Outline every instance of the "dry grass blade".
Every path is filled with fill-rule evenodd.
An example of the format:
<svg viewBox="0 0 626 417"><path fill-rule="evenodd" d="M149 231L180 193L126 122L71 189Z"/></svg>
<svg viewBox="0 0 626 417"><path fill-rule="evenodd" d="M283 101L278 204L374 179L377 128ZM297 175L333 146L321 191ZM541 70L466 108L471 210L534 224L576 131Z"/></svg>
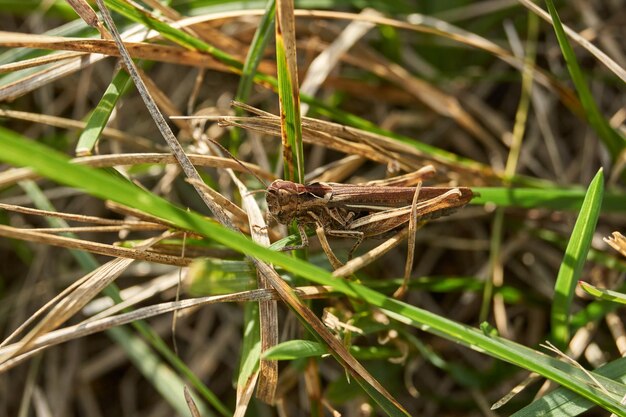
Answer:
<svg viewBox="0 0 626 417"><path fill-rule="evenodd" d="M622 254L622 256L626 257L626 238L619 232L613 232L611 237L602 239L607 243L614 249Z"/></svg>
<svg viewBox="0 0 626 417"><path fill-rule="evenodd" d="M267 289L259 289L224 295L204 297L163 303L137 309L131 312L109 317L105 317L93 320L89 319L81 323L56 330L50 331L35 338L28 347L28 351L18 356L14 353L19 349L19 344L6 345L0 348L0 357L13 357L0 365L0 373L2 373L43 349L78 338L99 332L107 329L175 311L211 304L229 302L251 302L273 300L279 299L276 291ZM327 295L331 289L326 287L316 286L294 288L295 294L303 299L316 298Z"/></svg>
<svg viewBox="0 0 626 417"><path fill-rule="evenodd" d="M512 389L507 394L497 401L491 406L491 410L495 410L502 407L506 404L513 398L523 391L529 386L540 378L540 374L532 373L516 386Z"/></svg>
<svg viewBox="0 0 626 417"><path fill-rule="evenodd" d="M61 299L38 324L16 344L14 349L9 353L0 356L0 365L5 362L28 349L33 343L36 338L57 328L75 314L104 288L114 281L134 261L129 259L116 259L106 264L89 274L87 279L71 292Z"/></svg>
<svg viewBox="0 0 626 417"><path fill-rule="evenodd" d="M341 182L352 175L367 159L357 155L348 155L348 156L321 166L310 171L305 177L305 183L316 182Z"/></svg>
<svg viewBox="0 0 626 417"><path fill-rule="evenodd" d="M8 73L21 70L59 62L74 58L80 57L83 53L71 52L62 52L58 53L54 53L39 57L32 58L6 64L0 65L0 74Z"/></svg>
<svg viewBox="0 0 626 417"><path fill-rule="evenodd" d="M375 180L364 183L363 185L378 186L400 186L407 187L414 186L421 182L434 176L436 172L435 168L432 165L428 165L421 168L416 171L382 180Z"/></svg>
<svg viewBox="0 0 626 417"><path fill-rule="evenodd" d="M382 78L387 80L408 92L438 114L450 118L469 133L477 138L489 148L496 149L500 147L495 138L478 123L471 114L464 110L463 106L455 96L447 93L431 84L414 76L402 67L389 61L378 53L368 48L362 47L350 56L345 58L346 62L372 72Z"/></svg>
<svg viewBox="0 0 626 417"><path fill-rule="evenodd" d="M407 260L406 258L405 269L403 279L401 286L394 292L393 296L396 298L402 298L408 289L408 284L413 266L415 253L416 236L418 229L418 220L417 222L418 214L418 200L422 184L420 181L416 188L415 194L413 198L411 209L411 215L409 220L408 229Z"/></svg>
<svg viewBox="0 0 626 417"><path fill-rule="evenodd" d="M68 62L60 62L38 71L36 73L27 75L15 81L0 86L0 101L12 101L52 82L75 72L84 69L101 60L106 58L106 55L98 54L91 54L85 57L81 56L76 58L65 60Z"/></svg>
<svg viewBox="0 0 626 417"><path fill-rule="evenodd" d="M301 93L313 97L330 73L335 67L343 55L361 38L374 26L371 22L355 21L349 24L335 40L332 44L317 56L311 63L304 78L300 87ZM378 12L370 9L366 9L361 14L374 15L381 16ZM308 111L308 104L304 103L301 108L302 115L306 115Z"/></svg>
<svg viewBox="0 0 626 417"><path fill-rule="evenodd" d="M242 197L245 210L248 214L251 234L254 241L265 246L269 246L271 242L268 233L268 228L258 204L242 182L235 176L233 171L229 170L229 174L237 186ZM261 352L262 353L276 345L279 339L278 330L278 314L276 301L259 301ZM274 404L278 379L278 361L261 359L259 367L259 375L257 393L257 397L266 403ZM258 288L263 289L268 289L272 286L263 275L257 272ZM248 395L246 391L247 386L243 386L241 392L238 388L239 404L244 405L243 399Z"/></svg>
<svg viewBox="0 0 626 417"><path fill-rule="evenodd" d="M109 39L110 35L104 26L103 26L95 12L88 3L84 0L66 0L69 4L80 17L90 26L94 28L100 32L101 36Z"/></svg>
<svg viewBox="0 0 626 417"><path fill-rule="evenodd" d="M238 394L237 398L235 411L232 417L244 417L248 409L248 405L254 391L259 374L259 371L255 371L247 380L242 387L238 387Z"/></svg>
<svg viewBox="0 0 626 417"><path fill-rule="evenodd" d="M344 12L312 10L297 10L295 15L305 17L335 19L354 21L360 20L373 22L379 25L388 25L395 28L437 35L490 53L517 69L522 70L524 63L508 51L495 43L473 33L464 30L439 19L416 13L409 14L407 22L385 17L370 16ZM564 103L575 109L580 109L580 104L573 92L548 73L536 67L534 69L537 82L556 92Z"/></svg>
<svg viewBox="0 0 626 417"><path fill-rule="evenodd" d="M114 303L111 298L105 296L95 299L85 306L82 311L86 316L90 316L89 320L96 320L103 317L108 317L121 312L126 309L157 295L162 294L169 290L178 286L180 281L180 268L174 271L144 283L122 289L119 294L122 301L118 303Z"/></svg>
<svg viewBox="0 0 626 417"><path fill-rule="evenodd" d="M169 228L178 229L162 219L146 214L145 212L110 201L106 201L105 206L110 210L117 213L139 219L146 222L165 225Z"/></svg>
<svg viewBox="0 0 626 417"><path fill-rule="evenodd" d="M126 231L154 231L167 229L167 227L163 225L153 224L147 223L149 224L140 224L134 225L130 224L126 225L100 226L89 226L67 227L39 228L28 229L35 232L48 233L106 233Z"/></svg>
<svg viewBox="0 0 626 417"><path fill-rule="evenodd" d="M69 249L75 249L82 250L106 256L117 257L140 260L178 266L188 266L192 261L192 259L149 252L139 249L132 249L61 236L57 236L46 233L35 232L3 225L0 225L0 236L8 238L16 239L63 247Z"/></svg>
<svg viewBox="0 0 626 417"><path fill-rule="evenodd" d="M160 164L173 164L177 162L174 155L161 153L127 153L125 154L118 154L100 155L76 158L71 161L76 163L100 168L109 167L142 164L147 163ZM229 158L223 158L214 156L194 154L188 154L189 159L193 165L200 166L223 168L228 168L240 171L244 171L249 170L260 177L271 181L277 178L274 175L262 169L256 165L248 163L242 163L244 167ZM13 168L0 173L0 187L11 185L23 180L39 178L39 175L27 168Z"/></svg>
<svg viewBox="0 0 626 417"><path fill-rule="evenodd" d="M77 130L84 130L87 124L86 122L50 115L11 110L5 109L0 109L0 116L27 121L31 121L37 123L66 129ZM162 147L147 138L130 134L113 128L105 127L102 132L102 137L118 141L136 146L140 149L150 150L153 151ZM4 175L6 171L1 174Z"/></svg>
<svg viewBox="0 0 626 417"><path fill-rule="evenodd" d="M403 143L378 134L336 123L305 117L303 121L303 140L307 143L317 144L351 155L358 155L373 161L383 164L393 163L406 172L414 172L428 164L432 164L438 167L446 167L457 172L472 174L470 178L476 183L489 182L499 179L499 175L486 166L478 164L464 164L460 166L457 162L453 162L435 155L428 155L413 147ZM270 135L279 136L279 117L242 103L234 103L234 105L259 116L255 117L220 117L220 124L235 126Z"/></svg>
<svg viewBox="0 0 626 417"><path fill-rule="evenodd" d="M337 340L333 334L326 328L318 317L307 307L303 304L297 295L286 282L284 282L274 270L265 264L258 262L257 267L268 280L284 301L288 303L293 310L311 327L311 331L327 344L331 353L353 377L357 378L364 383L368 384L384 397L396 409L408 415L402 406L393 397L351 354L341 341Z"/></svg>
<svg viewBox="0 0 626 417"><path fill-rule="evenodd" d="M184 389L184 395L192 417L201 417L201 414L187 386L185 386Z"/></svg>
<svg viewBox="0 0 626 417"><path fill-rule="evenodd" d="M187 182L203 190L206 194L210 195L212 199L224 209L224 210L232 215L232 220L239 228L246 227L249 223L248 214L238 206L222 195L218 192L214 190L205 183L201 181L199 182L194 179L189 179Z"/></svg>
<svg viewBox="0 0 626 417"><path fill-rule="evenodd" d="M610 395L608 390L591 372L584 367L577 361L569 356L565 353L560 350L550 342L546 341L546 343L539 345L546 349L553 352L565 361L573 365L582 371L594 385L608 395Z"/></svg>
<svg viewBox="0 0 626 417"><path fill-rule="evenodd" d="M109 219L100 217L67 213L37 209L19 206L8 204L0 203L0 209L6 210L19 213L51 217L74 221L78 222L99 224L102 225L128 226L147 227L162 227L162 225L155 224L157 223Z"/></svg>

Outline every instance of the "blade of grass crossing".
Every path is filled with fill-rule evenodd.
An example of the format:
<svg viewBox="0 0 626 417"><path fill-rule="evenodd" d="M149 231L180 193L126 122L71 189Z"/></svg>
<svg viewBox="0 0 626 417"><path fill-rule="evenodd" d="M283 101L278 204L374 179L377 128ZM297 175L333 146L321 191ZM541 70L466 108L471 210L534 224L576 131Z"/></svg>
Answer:
<svg viewBox="0 0 626 417"><path fill-rule="evenodd" d="M570 238L557 278L551 314L552 336L554 342L561 348L565 347L569 341L570 333L570 312L576 284L581 275L583 266L586 259L602 205L602 201L604 186L604 178L602 169L600 169L589 186L578 217Z"/></svg>
<svg viewBox="0 0 626 417"><path fill-rule="evenodd" d="M285 173L285 179L301 183L304 182L304 160L302 142L302 132L296 54L294 6L292 0L278 0L276 4L275 34L276 38L276 51L278 82L278 92L280 104L281 132Z"/></svg>
<svg viewBox="0 0 626 417"><path fill-rule="evenodd" d="M556 9L552 0L546 0L547 7L553 20L553 26L568 69L586 114L587 120L608 149L614 160L618 158L626 146L626 139L616 130L612 128L606 119L600 112L594 99L588 87L584 76L577 62L575 54L567 38Z"/></svg>
<svg viewBox="0 0 626 417"><path fill-rule="evenodd" d="M47 147L28 140L7 129L0 127L0 159L15 165L31 167L41 174L55 181L82 189L97 197L113 200L121 204L129 205L152 215L162 218L179 227L196 232L229 247L266 262L279 266L292 273L322 285L329 285L336 291L383 309L391 317L403 323L426 331L545 376L612 412L626 415L626 409L620 402L626 387L594 374L606 387L613 387L609 393L599 389L585 377L578 368L547 356L534 350L467 326L386 296L360 284L337 279L325 270L310 263L270 250L231 230L218 225L213 221L193 212L184 210L159 197L99 170L71 164L66 157ZM390 415L403 415L403 411L386 399L381 399L379 393L366 383L365 389Z"/></svg>

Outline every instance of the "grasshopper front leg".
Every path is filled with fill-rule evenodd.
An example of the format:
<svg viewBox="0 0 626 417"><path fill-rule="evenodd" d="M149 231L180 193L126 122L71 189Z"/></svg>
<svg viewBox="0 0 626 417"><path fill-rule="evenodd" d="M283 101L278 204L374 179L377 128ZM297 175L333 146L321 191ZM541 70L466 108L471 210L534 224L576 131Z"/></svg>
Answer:
<svg viewBox="0 0 626 417"><path fill-rule="evenodd" d="M300 250L305 248L309 246L309 242L308 237L306 233L306 231L303 225L297 222L296 224L300 235L301 241L300 245L292 245L286 246L280 249L280 251L285 251Z"/></svg>

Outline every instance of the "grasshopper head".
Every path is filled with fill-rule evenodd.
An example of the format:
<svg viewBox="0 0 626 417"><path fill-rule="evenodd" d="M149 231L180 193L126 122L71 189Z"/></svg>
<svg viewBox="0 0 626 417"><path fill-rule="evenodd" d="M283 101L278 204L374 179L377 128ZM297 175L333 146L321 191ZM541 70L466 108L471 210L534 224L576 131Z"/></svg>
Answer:
<svg viewBox="0 0 626 417"><path fill-rule="evenodd" d="M291 223L296 218L298 211L298 184L289 181L279 180L275 180L268 188L266 197L266 201L270 215L276 219L279 223L287 225Z"/></svg>

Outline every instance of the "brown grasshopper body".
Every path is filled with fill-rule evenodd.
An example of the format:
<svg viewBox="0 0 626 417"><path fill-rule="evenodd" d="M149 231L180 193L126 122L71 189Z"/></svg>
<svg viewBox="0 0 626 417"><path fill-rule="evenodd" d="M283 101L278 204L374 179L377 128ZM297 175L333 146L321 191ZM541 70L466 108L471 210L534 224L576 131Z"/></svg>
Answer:
<svg viewBox="0 0 626 417"><path fill-rule="evenodd" d="M377 236L399 229L408 223L412 210L416 210L418 221L430 220L450 213L467 204L474 195L468 187L451 188L447 187L420 187L416 207L411 206L417 189L413 187L403 187L356 185L332 183L314 183L305 185L283 180L276 180L269 186L266 199L269 212L280 224L289 224L296 219L302 239L302 246L306 246L307 240L302 225L313 224L323 228L327 235L347 237L358 240L350 252L350 256L365 237Z"/></svg>

